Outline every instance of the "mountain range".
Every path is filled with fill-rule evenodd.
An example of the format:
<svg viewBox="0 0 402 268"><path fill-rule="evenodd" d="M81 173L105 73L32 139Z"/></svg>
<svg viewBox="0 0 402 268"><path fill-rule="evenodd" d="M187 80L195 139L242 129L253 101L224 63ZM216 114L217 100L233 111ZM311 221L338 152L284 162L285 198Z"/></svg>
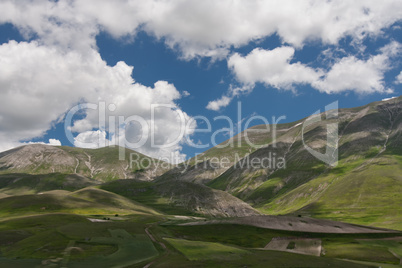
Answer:
<svg viewBox="0 0 402 268"><path fill-rule="evenodd" d="M250 128L200 155L170 169L163 168L159 161L128 149L125 150L125 160L119 160L119 147L108 147L97 149L88 149L31 144L0 153L0 208L2 202L11 202L15 196L30 195L57 190L73 192L82 189L101 189L138 202L162 212L173 211L190 215L203 215L218 217L234 217L264 214L275 215L301 215L402 230L401 206L402 172L402 96L354 108L340 109L336 118L325 119L325 113L319 114L323 119L304 128L305 119L291 123L272 125L258 125ZM330 166L313 156L306 147L325 154L326 147L327 125L337 122L338 130L337 145L339 158L336 166ZM130 164L130 152L149 162L146 169Z"/></svg>

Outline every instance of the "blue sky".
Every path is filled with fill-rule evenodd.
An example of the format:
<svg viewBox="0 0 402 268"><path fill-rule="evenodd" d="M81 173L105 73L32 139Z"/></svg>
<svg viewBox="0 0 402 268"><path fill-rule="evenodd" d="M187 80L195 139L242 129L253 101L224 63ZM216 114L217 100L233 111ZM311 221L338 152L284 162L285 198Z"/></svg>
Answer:
<svg viewBox="0 0 402 268"><path fill-rule="evenodd" d="M270 123L273 116L287 116L281 123L299 120L335 101L339 102L340 108L359 106L385 98L401 95L402 88L401 55L402 31L401 1L356 1L352 4L348 1L317 2L305 1L240 2L223 1L218 4L213 1L171 1L151 3L118 1L114 2L97 1L1 1L0 6L0 139L0 150L6 150L24 143L37 142L94 148L123 139L135 141L145 133L135 122L123 135L110 129L112 123L99 127L97 111L88 110L74 116L73 134L74 140L68 141L64 129L64 117L72 107L80 103L115 103L117 110L106 115L116 117L137 115L156 124L155 139L163 144L174 138L179 125L176 110L182 111L187 122L196 116L204 116L211 121L213 131L229 127L225 120L214 120L215 116L225 115L237 124L238 104L242 106L242 119L257 115L264 116ZM136 150L154 157L174 154L181 161L205 150L194 148L181 140L168 148L154 148L148 141ZM189 128L185 133L195 143L209 144L212 133L200 133ZM150 104L170 104L176 108L157 112L155 118L150 118ZM222 132L216 138L220 143L230 137ZM203 122L198 119L196 126L203 129ZM263 123L257 120L250 125Z"/></svg>

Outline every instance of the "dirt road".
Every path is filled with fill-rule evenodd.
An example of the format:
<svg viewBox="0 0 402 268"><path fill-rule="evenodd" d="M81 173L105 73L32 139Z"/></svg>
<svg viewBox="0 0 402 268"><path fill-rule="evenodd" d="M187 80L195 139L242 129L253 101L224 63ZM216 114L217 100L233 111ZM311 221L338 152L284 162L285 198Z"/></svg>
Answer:
<svg viewBox="0 0 402 268"><path fill-rule="evenodd" d="M165 251L166 253L162 256L161 256L158 258L165 257L169 254L169 250L163 242L156 240L154 236L149 232L149 228L153 225L146 227L145 230L146 233L149 237L154 243L158 243ZM144 266L143 268L148 268L157 260L153 260L153 261Z"/></svg>

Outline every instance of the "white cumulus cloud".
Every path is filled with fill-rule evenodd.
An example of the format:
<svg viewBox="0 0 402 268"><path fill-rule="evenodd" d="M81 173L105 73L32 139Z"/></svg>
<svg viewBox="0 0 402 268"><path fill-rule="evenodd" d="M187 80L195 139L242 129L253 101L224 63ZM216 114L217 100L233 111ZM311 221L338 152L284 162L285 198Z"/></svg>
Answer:
<svg viewBox="0 0 402 268"><path fill-rule="evenodd" d="M401 19L402 2L395 0L364 0L350 1L346 0L326 1L279 0L265 1L240 1L222 0L186 1L180 0L162 1L154 0L146 1L136 0L132 1L124 0L111 1L101 0L88 0L84 1L70 0L51 1L3 0L0 4L0 22L9 22L14 24L27 36L38 35L44 43L57 45L66 48L73 47L80 50L96 46L95 36L102 30L107 32L116 38L135 35L140 29L165 41L168 46L181 52L183 58L190 59L196 57L226 57L232 46L239 47L252 41L259 40L276 33L284 42L298 48L310 40L317 40L329 44L336 44L342 37L349 36L358 43L368 36L380 35L383 29Z"/></svg>
<svg viewBox="0 0 402 268"><path fill-rule="evenodd" d="M98 131L86 131L78 134L74 139L74 144L76 147L87 148L92 148L90 149L104 147L108 145L107 142L106 136L106 132L104 131L96 130Z"/></svg>
<svg viewBox="0 0 402 268"><path fill-rule="evenodd" d="M380 54L370 56L369 58L364 60L356 58L355 56L350 56L342 58L336 62L326 74L324 78L316 81L311 85L324 93L337 93L345 91L353 91L359 94L368 94L376 92L385 93L391 93L392 89L385 87L384 78L384 74L390 67L390 58L395 56L400 53L402 47L400 43L396 42L392 42L380 49Z"/></svg>
<svg viewBox="0 0 402 268"><path fill-rule="evenodd" d="M402 70L396 78L396 83L401 84L402 82Z"/></svg>
<svg viewBox="0 0 402 268"><path fill-rule="evenodd" d="M209 102L206 108L210 110L217 111L218 111L223 107L225 107L231 102L232 98L227 96L222 96L221 98L213 101Z"/></svg>
<svg viewBox="0 0 402 268"><path fill-rule="evenodd" d="M313 68L299 62L291 63L295 52L294 48L286 46L268 50L257 48L244 56L237 53L230 56L228 60L228 67L233 73L236 79L242 86L235 88L231 85L227 94L216 100L209 102L206 108L217 111L224 107L228 106L234 96L252 91L256 83L263 83L265 86L283 90L294 90L294 85L301 84L307 84L320 91L330 94L348 91L353 91L359 94L370 94L375 92L384 93L393 93L392 89L385 86L384 78L385 72L391 68L392 62L392 58L398 56L402 49L402 45L395 40L379 50L378 54L369 56L367 59L360 59L355 56L347 56L336 60L334 64L326 71L317 68ZM396 81L402 80L402 74L397 76Z"/></svg>
<svg viewBox="0 0 402 268"><path fill-rule="evenodd" d="M11 41L0 46L0 140L4 145L0 147L6 149L10 146L18 145L20 140L27 140L41 136L63 117L75 104L85 102L99 105L99 101L104 101L106 106L113 104L116 109L112 112L106 109L105 119L109 119L109 115L117 119L114 124L118 124L118 116L125 118L134 115L142 117L150 125L155 124L155 137L162 144L177 136L177 132L181 126L177 119L177 110L183 114L184 120L188 120L189 116L178 108L175 101L182 96L173 85L163 81L156 82L153 88L136 83L131 76L133 68L121 61L114 66L109 66L101 58L98 52L94 50L88 50L85 55L74 50L67 52L61 51L54 47L40 45L38 42L20 42ZM99 125L99 106L96 110L88 109L83 111L84 115L82 119L75 122L71 129L78 134L76 146L82 144L92 137L88 131L112 127L113 132L113 124ZM146 144L140 148L132 148L157 157L159 149L147 148L151 144ZM153 118L151 112L152 104L166 104L174 108L155 110ZM168 148L164 148L164 152L175 152L181 149L181 144L176 144ZM188 136L192 132L187 131Z"/></svg>
<svg viewBox="0 0 402 268"><path fill-rule="evenodd" d="M295 84L310 84L319 79L324 73L320 70L316 70L299 62L295 63L289 63L293 58L295 51L292 47L285 46L276 48L272 50L268 50L257 48L252 51L247 55L243 56L237 53L233 54L228 60L228 66L235 76L236 80L243 86L238 87L230 86L228 94L221 97L220 99L209 102L206 108L212 110L217 111L224 107L228 106L231 101L235 96L252 91L256 83L262 83L269 87L273 87L278 89L293 90Z"/></svg>
<svg viewBox="0 0 402 268"><path fill-rule="evenodd" d="M316 81L313 86L323 92L330 93L337 93L348 90L353 90L359 93L363 93L384 92L383 75L383 71L385 67L382 57L372 57L366 61L360 60L353 56L343 58L336 63L335 63L326 75L324 79Z"/></svg>
<svg viewBox="0 0 402 268"><path fill-rule="evenodd" d="M244 57L236 53L229 58L228 62L228 66L234 73L238 81L244 84L254 84L258 82L277 88L286 89L291 89L293 84L305 84L317 80L322 73L298 62L296 63L290 63L295 51L294 48L285 46L273 49L274 50L265 50L260 48L256 48Z"/></svg>
<svg viewBox="0 0 402 268"><path fill-rule="evenodd" d="M61 140L55 139L49 139L47 143L43 142L33 142L21 143L21 145L30 144L41 144L55 146L60 146L62 145L60 141Z"/></svg>

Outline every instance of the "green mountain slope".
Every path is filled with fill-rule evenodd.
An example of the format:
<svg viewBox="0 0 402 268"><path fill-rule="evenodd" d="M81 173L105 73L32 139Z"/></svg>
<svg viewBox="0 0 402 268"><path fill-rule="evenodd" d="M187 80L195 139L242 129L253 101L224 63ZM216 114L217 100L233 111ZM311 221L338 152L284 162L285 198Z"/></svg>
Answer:
<svg viewBox="0 0 402 268"><path fill-rule="evenodd" d="M101 188L121 195L139 202L168 214L181 215L199 215L217 217L238 217L254 215L260 214L248 204L241 200L223 191L212 189L203 185L195 183L171 179L169 180L163 180L155 182L139 182L135 180L118 180L108 183L102 185Z"/></svg>
<svg viewBox="0 0 402 268"><path fill-rule="evenodd" d="M402 195L400 194L402 190L402 157L397 157L385 156L383 157L377 157L370 165L364 166L360 165L345 174L341 174L335 172L331 172L324 174L313 180L281 196L276 197L271 201L258 206L261 211L271 214L296 213L316 217L333 219L355 223L383 227L398 229L402 228L401 221L402 209L400 205L402 202Z"/></svg>
<svg viewBox="0 0 402 268"><path fill-rule="evenodd" d="M29 174L17 173L12 173L10 174L0 174L0 193L11 195L16 195L33 194L55 190L73 191L93 185L99 184L100 183L89 178L76 174L64 174L60 173L40 174L33 175Z"/></svg>
<svg viewBox="0 0 402 268"><path fill-rule="evenodd" d="M391 100L372 103L362 107L339 110L338 119L324 120L304 129L304 142L314 150L325 153L326 124L339 122L339 161L337 167L330 167L314 157L305 148L302 141L302 125L296 123L284 133L278 136L275 147L273 143L257 150L237 163L215 179L207 183L210 187L226 191L251 204L262 212L270 214L305 213L320 217L331 218L350 222L402 229L400 208L402 203L400 192L402 185L401 159L402 141L402 96ZM276 155L276 161L282 156L285 160L285 168L277 165L252 165L251 162L261 162L271 155Z"/></svg>
<svg viewBox="0 0 402 268"><path fill-rule="evenodd" d="M25 215L29 215L53 213L67 213L89 215L112 215L116 214L123 215L137 214L146 215L159 215L159 213L152 209L136 202L110 192L104 190L93 188L85 188L72 193L65 191L53 191L37 194L31 194L5 197L0 199L0 214L4 217L12 217Z"/></svg>

